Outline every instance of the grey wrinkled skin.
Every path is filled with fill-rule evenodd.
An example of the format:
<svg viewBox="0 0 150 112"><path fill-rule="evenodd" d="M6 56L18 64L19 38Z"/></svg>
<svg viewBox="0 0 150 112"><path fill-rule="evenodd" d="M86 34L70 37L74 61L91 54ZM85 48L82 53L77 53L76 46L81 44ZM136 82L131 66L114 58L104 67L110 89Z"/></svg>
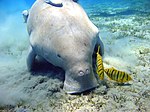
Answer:
<svg viewBox="0 0 150 112"><path fill-rule="evenodd" d="M39 57L43 58L53 65L58 66L65 70L65 78L64 85L63 89L68 93L80 93L87 90L97 87L98 84L95 76L93 70L93 57L95 61L95 59L97 46L100 45L101 47L101 55L103 55L104 49L103 44L98 35L99 33L98 28L91 22L83 9L77 3L72 0L61 0L63 7L58 7L47 3L43 0L37 0L33 5L30 10L27 22L27 27L30 38L30 47L29 54L27 58L27 65L29 70L32 70L34 63L35 57Z"/></svg>

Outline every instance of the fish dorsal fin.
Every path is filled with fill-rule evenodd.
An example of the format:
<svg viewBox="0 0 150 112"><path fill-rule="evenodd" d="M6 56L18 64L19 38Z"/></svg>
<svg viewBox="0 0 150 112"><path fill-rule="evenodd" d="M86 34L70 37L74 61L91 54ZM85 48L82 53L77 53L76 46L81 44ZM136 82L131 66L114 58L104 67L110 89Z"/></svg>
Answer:
<svg viewBox="0 0 150 112"><path fill-rule="evenodd" d="M115 70L117 70L113 67L110 68Z"/></svg>

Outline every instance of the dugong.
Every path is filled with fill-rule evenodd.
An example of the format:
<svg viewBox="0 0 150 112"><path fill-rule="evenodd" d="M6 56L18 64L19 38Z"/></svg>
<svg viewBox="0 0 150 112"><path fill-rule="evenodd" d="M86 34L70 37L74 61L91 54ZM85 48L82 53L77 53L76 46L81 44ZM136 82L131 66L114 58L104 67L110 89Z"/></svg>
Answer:
<svg viewBox="0 0 150 112"><path fill-rule="evenodd" d="M48 3L43 0L37 0L33 5L29 11L29 14L27 20L27 29L29 34L30 48L29 53L27 59L27 66L29 70L32 70L36 57L40 57L44 59L55 66L61 67L65 72L65 77L63 89L68 93L80 93L98 86L97 80L93 70L93 63L95 59L96 49L100 44L100 54L103 55L104 51L103 44L99 37L99 31L97 27L92 23L85 12L80 5L76 1L78 0L61 0L60 4L63 6L56 6L50 2Z"/></svg>

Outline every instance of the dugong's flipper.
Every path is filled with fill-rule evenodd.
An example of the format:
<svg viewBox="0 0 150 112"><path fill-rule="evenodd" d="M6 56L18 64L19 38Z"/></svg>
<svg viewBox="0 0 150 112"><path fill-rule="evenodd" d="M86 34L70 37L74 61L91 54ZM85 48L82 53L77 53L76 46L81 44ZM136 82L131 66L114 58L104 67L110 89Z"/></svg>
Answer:
<svg viewBox="0 0 150 112"><path fill-rule="evenodd" d="M22 13L24 19L24 23L27 23L28 15L29 15L29 11L28 10L24 10Z"/></svg>
<svg viewBox="0 0 150 112"><path fill-rule="evenodd" d="M44 0L45 2L53 6L58 7L62 7L63 6L62 1L63 0Z"/></svg>
<svg viewBox="0 0 150 112"><path fill-rule="evenodd" d="M31 71L33 68L33 63L34 65L36 55L31 46L30 45L29 52L27 59L27 66L29 71Z"/></svg>

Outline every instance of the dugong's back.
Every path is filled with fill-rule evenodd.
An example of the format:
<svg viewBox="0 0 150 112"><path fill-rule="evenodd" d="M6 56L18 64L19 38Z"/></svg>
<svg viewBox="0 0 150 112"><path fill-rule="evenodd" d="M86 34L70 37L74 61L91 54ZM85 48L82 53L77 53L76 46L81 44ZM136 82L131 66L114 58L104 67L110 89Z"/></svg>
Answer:
<svg viewBox="0 0 150 112"><path fill-rule="evenodd" d="M59 55L64 58L69 60L70 56L72 58L74 57L72 56L82 58L82 56L77 56L78 54L87 55L86 53L90 51L93 52L96 41L96 35L98 34L98 30L89 19L83 9L76 3L71 0L62 0L63 6L61 7L56 7L51 5L44 2L44 0L37 0L34 4L30 10L30 11L27 23L28 31L30 36L30 40L31 46L35 48L34 49L38 55L44 54L44 58L48 59L50 61L55 65L60 65L65 63L60 60L58 61L57 57L56 59L56 54L62 53ZM51 54L51 57L47 55ZM71 54L73 53L74 55Z"/></svg>

